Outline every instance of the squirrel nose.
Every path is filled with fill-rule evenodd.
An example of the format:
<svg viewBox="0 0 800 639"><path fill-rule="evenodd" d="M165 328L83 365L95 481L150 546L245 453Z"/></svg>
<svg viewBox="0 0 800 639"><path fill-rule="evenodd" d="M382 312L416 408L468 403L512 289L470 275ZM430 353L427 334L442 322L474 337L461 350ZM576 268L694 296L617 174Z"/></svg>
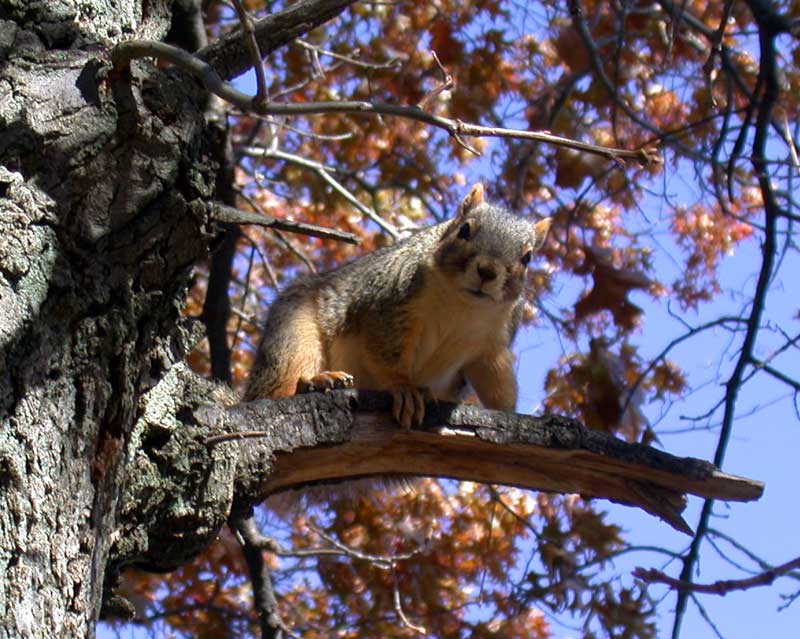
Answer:
<svg viewBox="0 0 800 639"><path fill-rule="evenodd" d="M477 265L477 272L482 281L487 282L494 280L497 276L497 272L492 266L482 265Z"/></svg>

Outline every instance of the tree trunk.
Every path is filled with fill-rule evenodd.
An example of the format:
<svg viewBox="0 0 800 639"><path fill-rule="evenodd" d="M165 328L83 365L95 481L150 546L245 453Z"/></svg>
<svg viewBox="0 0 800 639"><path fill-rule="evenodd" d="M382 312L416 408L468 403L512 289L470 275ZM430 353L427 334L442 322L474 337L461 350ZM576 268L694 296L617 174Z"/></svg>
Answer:
<svg viewBox="0 0 800 639"><path fill-rule="evenodd" d="M201 510L187 514L176 490L166 508L158 498L140 513L122 512L121 497L126 468L136 468L138 439L133 424L159 418L158 403L173 390L168 372L193 343L192 323L181 322L179 313L192 265L206 256L217 229L207 218L225 143L206 120L208 94L193 77L140 60L115 70L110 53L116 43L132 39L163 40L167 35L182 46L203 46L198 0L46 1L0 0L0 575L0 637L90 637L117 567L130 561L147 565L148 535L158 537L158 526L171 525L164 538L179 539L181 530L191 530L196 540L171 556L189 557L212 539L228 514L233 481L188 499ZM353 0L303 0L258 22L257 35L263 55L342 12ZM228 79L253 62L240 38L231 35L200 51ZM162 445L157 423L144 446L150 452ZM171 416L171 426L180 421L180 413ZM130 528L147 519L140 531ZM137 487L152 477L141 475ZM226 473L225 462L213 465Z"/></svg>
<svg viewBox="0 0 800 639"><path fill-rule="evenodd" d="M0 637L91 637L100 608L108 550L115 536L120 475L141 393L160 379L182 351L178 319L189 267L207 252L209 234L204 217L186 203L209 195L214 171L204 164L204 95L197 86L145 64L137 65L133 78L114 78L107 49L90 43L136 37L161 38L169 28L169 1L148 2L145 14L137 2L20 2L4 0L0 6L0 503Z"/></svg>

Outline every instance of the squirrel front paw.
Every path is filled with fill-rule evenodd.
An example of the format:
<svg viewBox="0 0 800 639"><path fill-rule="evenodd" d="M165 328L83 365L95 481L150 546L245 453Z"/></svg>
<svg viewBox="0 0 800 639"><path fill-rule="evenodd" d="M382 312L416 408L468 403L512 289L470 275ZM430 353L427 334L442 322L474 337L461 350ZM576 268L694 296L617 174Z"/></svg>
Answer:
<svg viewBox="0 0 800 639"><path fill-rule="evenodd" d="M390 389L393 399L393 416L402 427L407 430L411 428L412 425L416 427L420 426L425 416L425 400L430 398L429 390L409 385L400 385Z"/></svg>
<svg viewBox="0 0 800 639"><path fill-rule="evenodd" d="M325 391L329 390L351 388L354 386L354 377L348 373L341 371L325 371L309 378L305 377L299 377L296 388L296 394Z"/></svg>

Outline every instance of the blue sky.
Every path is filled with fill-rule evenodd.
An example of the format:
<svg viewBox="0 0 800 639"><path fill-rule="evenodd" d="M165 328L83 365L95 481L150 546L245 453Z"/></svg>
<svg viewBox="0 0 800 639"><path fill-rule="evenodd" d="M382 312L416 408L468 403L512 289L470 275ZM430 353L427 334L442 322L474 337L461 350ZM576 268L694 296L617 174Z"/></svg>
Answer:
<svg viewBox="0 0 800 639"><path fill-rule="evenodd" d="M761 372L743 386L737 405L737 418L722 470L766 482L766 492L760 501L747 504L716 504L711 526L731 535L761 558L776 565L800 555L799 518L795 488L800 480L800 428L790 388ZM680 416L703 414L721 398L741 342L718 328L692 337L668 355L688 374L689 386L700 389L666 407L661 402L644 407L660 438L661 448L673 454L713 460L719 429L720 410L709 421L709 429L672 434L668 431L687 428L690 424ZM789 594L800 588L799 582L783 578L771 586L720 596L700 595L700 601L726 639L800 636L800 602L779 613L780 593ZM752 294L761 257L757 234L724 260L720 280L723 292L715 301L683 316L683 320L695 326L726 314L741 315L743 304ZM560 356L559 342L550 328L543 326L529 328L520 335L518 346L522 412L536 412L543 398L543 377L548 365ZM633 544L662 546L675 551L684 551L690 540L653 517L635 509L603 502L602 508L611 514L610 519L629 531L625 538ZM800 305L796 280L800 269L800 258L790 252L771 288L766 307L764 322L781 325L794 336L800 329L800 322L792 319ZM645 355L654 356L686 329L666 312L666 301L655 301L644 293L634 293L630 298L646 312L636 340ZM749 576L720 558L708 543L704 545L696 581L703 583ZM683 624L682 637L690 639L716 636L691 602ZM663 555L636 553L616 560L614 569L624 572L638 566L663 568ZM660 276L676 269L673 258L680 258L675 246L662 242L662 249L673 255L655 255L655 271ZM775 360L776 368L800 380L800 357L790 351ZM670 635L675 594L671 593L660 607L660 636ZM782 342L769 330L763 331L756 348L756 357L765 357ZM693 193L680 176L667 173L666 180L678 197L691 201ZM702 500L692 497L684 517L694 529L698 520ZM755 564L723 543L732 558L757 571ZM566 286L558 303L565 306L575 299L575 290ZM556 628L556 637L578 637L574 631ZM663 570L676 577L681 569L675 562ZM657 215L659 203L650 201L644 208ZM666 590L651 586L653 594Z"/></svg>

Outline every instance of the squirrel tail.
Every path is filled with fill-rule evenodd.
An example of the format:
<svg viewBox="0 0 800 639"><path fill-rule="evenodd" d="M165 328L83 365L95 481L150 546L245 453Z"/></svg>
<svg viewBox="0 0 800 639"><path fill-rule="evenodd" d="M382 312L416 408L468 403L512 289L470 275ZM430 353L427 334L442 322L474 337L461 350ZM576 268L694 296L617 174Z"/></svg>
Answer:
<svg viewBox="0 0 800 639"><path fill-rule="evenodd" d="M298 294L280 298L273 304L264 331L264 340L259 350L258 360L253 370L258 372L252 377L245 395L245 401L263 398L276 398L292 396L296 393L298 379L312 377L322 370L324 357L322 334L317 318L316 300L298 290Z"/></svg>

